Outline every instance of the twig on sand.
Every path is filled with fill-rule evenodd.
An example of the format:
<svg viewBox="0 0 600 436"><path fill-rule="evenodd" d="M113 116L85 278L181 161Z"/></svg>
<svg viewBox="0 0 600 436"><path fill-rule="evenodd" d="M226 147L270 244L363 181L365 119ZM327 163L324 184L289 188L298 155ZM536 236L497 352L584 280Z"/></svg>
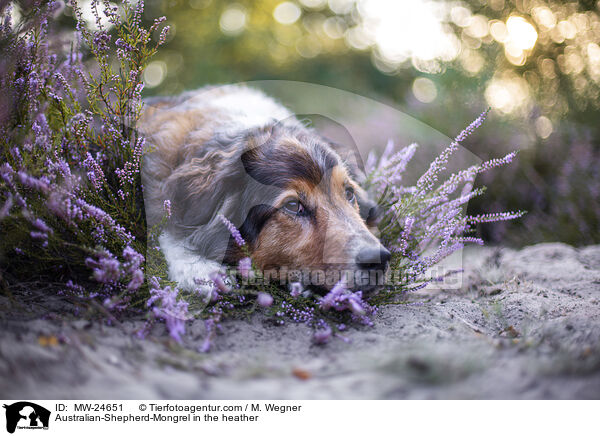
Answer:
<svg viewBox="0 0 600 436"><path fill-rule="evenodd" d="M475 332L479 334L484 334L484 333L480 328L466 320L461 317L457 315L455 315L456 318L462 322L467 326L473 330Z"/></svg>

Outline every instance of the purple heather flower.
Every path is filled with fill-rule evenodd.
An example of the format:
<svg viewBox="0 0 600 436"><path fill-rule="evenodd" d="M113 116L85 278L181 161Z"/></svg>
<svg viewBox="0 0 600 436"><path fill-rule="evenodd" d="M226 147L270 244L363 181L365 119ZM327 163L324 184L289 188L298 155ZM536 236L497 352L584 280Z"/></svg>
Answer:
<svg viewBox="0 0 600 436"><path fill-rule="evenodd" d="M488 170L492 168L508 164L512 162L518 153L514 151L501 158L493 159L487 161L480 165L478 172L483 172Z"/></svg>
<svg viewBox="0 0 600 436"><path fill-rule="evenodd" d="M178 299L179 292L177 288L172 288L169 286L162 288L155 276L150 279L150 292L151 296L147 303L148 307L153 306L153 313L159 318L164 320L170 335L176 342L181 342L181 335L185 333L185 322L189 319L188 308L188 303L181 299Z"/></svg>
<svg viewBox="0 0 600 436"><path fill-rule="evenodd" d="M359 292L353 294L349 296L347 300L349 308L355 315L363 316L366 312L365 308L363 307L362 294L359 290Z"/></svg>
<svg viewBox="0 0 600 436"><path fill-rule="evenodd" d="M457 136L445 150L431 163L429 168L419 179L416 186L420 196L424 196L427 192L431 190L437 180L441 171L444 170L449 158L458 148L461 142L474 132L473 131L481 125L487 116L489 110L485 110L482 114Z"/></svg>
<svg viewBox="0 0 600 436"><path fill-rule="evenodd" d="M144 274L142 270L138 269L133 272L131 280L128 285L127 288L128 290L133 291L137 290L143 284L144 280Z"/></svg>
<svg viewBox="0 0 600 436"><path fill-rule="evenodd" d="M301 295L304 289L301 283L299 282L294 282L289 284L290 295L294 298L296 298Z"/></svg>
<svg viewBox="0 0 600 436"><path fill-rule="evenodd" d="M1 220L9 215L11 209L13 204L13 199L12 195L9 194L4 204L0 209L0 220Z"/></svg>
<svg viewBox="0 0 600 436"><path fill-rule="evenodd" d="M484 243L483 239L476 237L461 237L460 240L461 242L466 243L472 243L483 246L485 244Z"/></svg>
<svg viewBox="0 0 600 436"><path fill-rule="evenodd" d="M365 163L365 170L366 174L370 174L374 172L376 168L376 165L378 160L375 152L371 151L368 155L367 157L367 161Z"/></svg>
<svg viewBox="0 0 600 436"><path fill-rule="evenodd" d="M257 301L260 306L264 307L268 307L272 305L273 303L273 298L270 294L262 292L259 292L257 297Z"/></svg>
<svg viewBox="0 0 600 436"><path fill-rule="evenodd" d="M110 42L111 38L112 37L105 32L107 31L100 31L96 33L96 34L93 41L95 47L101 52L107 51L109 47L107 46Z"/></svg>
<svg viewBox="0 0 600 436"><path fill-rule="evenodd" d="M99 259L95 260L91 258L86 258L85 263L89 268L93 268L93 275L96 280L101 283L113 283L119 280L121 272L121 267L120 262L109 253L106 252L101 254Z"/></svg>
<svg viewBox="0 0 600 436"><path fill-rule="evenodd" d="M88 169L87 175L89 180L97 191L101 190L106 180L104 173L102 169L98 163L92 156L88 151L86 158L83 163L84 167Z"/></svg>
<svg viewBox="0 0 600 436"><path fill-rule="evenodd" d="M424 286L422 277L428 269L468 243L483 244L481 238L466 235L473 231L477 223L507 220L520 217L523 213L519 211L471 216L464 216L464 206L471 199L483 193L483 188L472 189L476 175L496 167L510 163L517 153L510 153L499 159L493 159L450 175L446 180L436 187L438 179L452 153L457 150L461 142L481 124L487 115L486 111L457 136L451 144L434 161L414 186L403 186L399 184L407 163L417 146L393 154L393 143L389 141L379 161L369 160L369 166L371 170L370 185L374 192L382 194L382 204L386 205L383 211L380 230L382 240L392 252L401 254L395 258L400 260L396 266L402 271L401 286L410 291L411 284L419 283ZM369 324L374 308L365 303L361 296L335 287L330 293L321 299L320 305L322 309L349 310L353 312L353 319Z"/></svg>
<svg viewBox="0 0 600 436"><path fill-rule="evenodd" d="M144 256L139 253L135 250L129 245L127 245L123 251L123 256L126 261L133 263L131 264L137 267L144 261Z"/></svg>
<svg viewBox="0 0 600 436"><path fill-rule="evenodd" d="M241 235L239 231L232 222L228 220L225 216L219 214L218 217L228 229L229 230L237 245L240 247L244 246L246 243Z"/></svg>
<svg viewBox="0 0 600 436"><path fill-rule="evenodd" d="M165 26L162 30L159 39L159 45L165 44L167 36L170 30L170 26Z"/></svg>
<svg viewBox="0 0 600 436"><path fill-rule="evenodd" d="M300 323L311 323L314 318L314 307L296 308L291 304L285 301L283 301L280 306L281 310L275 315L280 316L286 315L290 318L295 322Z"/></svg>
<svg viewBox="0 0 600 436"><path fill-rule="evenodd" d="M317 329L314 333L313 338L313 343L321 345L327 343L331 339L332 335L332 331L331 328L327 325L326 324L324 328Z"/></svg>
<svg viewBox="0 0 600 436"><path fill-rule="evenodd" d="M455 141L460 143L461 142L473 133L476 129L482 125L490 111L489 107L483 112L466 128L455 138Z"/></svg>
<svg viewBox="0 0 600 436"><path fill-rule="evenodd" d="M16 172L14 170L8 162L7 162L0 166L0 176L8 183L13 180L12 179L12 175Z"/></svg>
<svg viewBox="0 0 600 436"><path fill-rule="evenodd" d="M27 174L23 171L19 171L18 176L21 183L26 186L40 191L46 193L49 189L48 182L44 180L33 177Z"/></svg>
<svg viewBox="0 0 600 436"><path fill-rule="evenodd" d="M245 257L240 260L238 264L238 271L243 278L248 279L253 277L252 265L252 261L249 257Z"/></svg>
<svg viewBox="0 0 600 436"><path fill-rule="evenodd" d="M171 201L167 199L167 200L164 201L164 208L166 213L166 217L169 218L170 218L172 213L171 208Z"/></svg>
<svg viewBox="0 0 600 436"><path fill-rule="evenodd" d="M510 220L522 217L526 213L522 211L514 211L512 212L505 212L495 213L483 214L472 216L467 217L468 222L473 223L477 223L494 222L501 221Z"/></svg>
<svg viewBox="0 0 600 436"><path fill-rule="evenodd" d="M222 274L217 271L210 274L209 277L213 282L216 290L223 293L227 293L231 292L231 288L227 285L225 283Z"/></svg>
<svg viewBox="0 0 600 436"><path fill-rule="evenodd" d="M211 339L208 337L206 337L203 342L201 346L198 349L198 351L202 353L206 353L209 352L212 344Z"/></svg>
<svg viewBox="0 0 600 436"><path fill-rule="evenodd" d="M321 299L319 304L321 309L326 310L332 308L338 311L349 310L356 316L364 316L367 312L367 306L362 297L362 292L352 292L348 290L344 282L340 280L332 289L332 290Z"/></svg>
<svg viewBox="0 0 600 436"><path fill-rule="evenodd" d="M393 141L388 141L388 143L379 164L376 168L373 183L379 186L378 192L382 194L386 187L393 186L398 186L402 178L402 174L405 170L408 164L413 157L417 148L417 144L412 144L404 148L391 156L394 146Z"/></svg>
<svg viewBox="0 0 600 436"><path fill-rule="evenodd" d="M65 283L67 290L68 290L72 293L79 296L84 296L85 290L83 286L76 284L71 280L68 280L66 284Z"/></svg>
<svg viewBox="0 0 600 436"><path fill-rule="evenodd" d="M53 233L52 229L42 220L38 218L32 223L34 227L36 227L40 232L47 233Z"/></svg>
<svg viewBox="0 0 600 436"><path fill-rule="evenodd" d="M411 216L407 216L404 221L404 228L399 239L399 246L400 252L404 255L406 255L406 251L408 247L408 242L413 226L415 222L415 218Z"/></svg>
<svg viewBox="0 0 600 436"><path fill-rule="evenodd" d="M343 281L339 281L321 300L320 303L320 307L325 310L326 310L334 306L337 299L347 291L346 285Z"/></svg>
<svg viewBox="0 0 600 436"><path fill-rule="evenodd" d="M48 238L48 234L46 233L35 231L31 231L30 234L31 238L34 239L40 239L44 240Z"/></svg>

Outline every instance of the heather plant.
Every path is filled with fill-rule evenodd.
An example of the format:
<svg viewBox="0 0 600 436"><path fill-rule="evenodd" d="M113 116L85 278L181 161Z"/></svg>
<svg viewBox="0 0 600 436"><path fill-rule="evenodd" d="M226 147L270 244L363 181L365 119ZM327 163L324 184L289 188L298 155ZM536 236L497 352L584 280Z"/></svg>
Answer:
<svg viewBox="0 0 600 436"><path fill-rule="evenodd" d="M404 294L445 278L429 274L431 268L467 243L484 243L472 234L477 224L518 218L522 211L470 216L463 213L465 204L484 190L472 188L476 175L514 160L515 152L450 175L444 173L446 164L463 140L483 122L486 112L454 139L413 186L403 186L402 175L418 147L414 144L395 152L392 141L380 157L369 157L365 187L384 209L379 228L381 241L392 251L391 271L393 275L379 292L367 295L354 290L342 279L323 296L299 282L282 285L255 268L244 238L226 216L220 218L245 256L234 269L214 272L209 281L197 280L198 289L183 291L169 277L158 239L171 214L170 202L165 201L163 221L151 228L146 227L140 169L145 140L135 127L142 112L142 71L164 40L169 27L163 27L164 18L156 19L148 29L141 26L144 3L120 2L117 6L106 0L92 0L91 6L95 21L94 31L88 28L76 0L68 4L75 22L74 44L65 52L50 24L59 7L54 1L34 0L20 23L12 23L9 3L0 3L2 14L0 41L3 54L0 66L0 156L0 257L3 289L52 285L60 292L101 304L112 313L143 308L149 322L139 334L143 336L157 320L164 322L171 337L181 343L188 320L202 319L207 335L199 351L208 351L223 319L244 316L259 309L275 323L305 323L314 328L314 342L322 344L334 337L344 339L343 331L351 324L371 325L379 306L404 302Z"/></svg>
<svg viewBox="0 0 600 436"><path fill-rule="evenodd" d="M485 196L470 203L469 210L501 210L507 208L527 208L530 212L521 220L482 226L481 233L486 241L521 246L545 241L562 242L577 246L600 243L600 145L597 134L580 124L563 121L549 138L540 141L536 146L521 151L518 163L494 174L483 174L477 183L491 186ZM490 145L498 149L501 145L497 138ZM518 143L514 138L502 139Z"/></svg>
<svg viewBox="0 0 600 436"><path fill-rule="evenodd" d="M103 298L109 307L116 309L128 307L135 300L144 282L144 258L146 230L139 170L144 140L134 128L141 111L142 72L149 59L164 41L168 28L163 28L158 38L153 38L165 19L159 19L148 29L140 26L144 3L92 1L91 9L95 17L95 31L88 28L76 1L68 3L76 22L74 36L57 34L50 24L61 5L54 1L35 0L25 4L23 19L17 23L12 22L10 3L3 1L0 5L2 16L0 35L3 56L0 71L1 118L0 123L0 234L3 283L5 287L31 281L30 277L39 277L40 284L56 283L62 290L83 297ZM60 43L62 36L75 41L65 52Z"/></svg>
<svg viewBox="0 0 600 436"><path fill-rule="evenodd" d="M446 176L445 180L440 181L449 159L459 146L486 118L487 110L457 136L451 143L431 164L427 171L419 178L414 186L402 186L402 174L417 150L417 144L413 144L395 152L391 140L378 161L371 155L367 164L368 175L365 187L379 197L379 203L384 211L379 227L382 243L392 250L391 268L397 273L397 280L390 284L390 289L376 297L379 303L390 302L400 293L422 288L432 281L442 281L444 276L458 271L448 271L441 275L433 276L425 274L433 267L468 243L482 245L485 241L476 236L477 224L512 220L523 216L523 211L482 214L473 216L465 214L466 206L470 200L483 194L486 188L472 189L476 176L497 167L511 163L516 156L516 152L509 153L502 158L493 159Z"/></svg>

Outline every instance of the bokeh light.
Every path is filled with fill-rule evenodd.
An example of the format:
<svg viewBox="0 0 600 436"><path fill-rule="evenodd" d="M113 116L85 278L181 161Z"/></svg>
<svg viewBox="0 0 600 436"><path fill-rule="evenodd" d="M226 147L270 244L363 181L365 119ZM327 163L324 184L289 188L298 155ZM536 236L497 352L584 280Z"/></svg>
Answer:
<svg viewBox="0 0 600 436"><path fill-rule="evenodd" d="M167 66L165 62L159 61L151 61L148 65L144 71L143 79L146 87L151 88L157 87L163 82L166 77L167 73Z"/></svg>
<svg viewBox="0 0 600 436"><path fill-rule="evenodd" d="M415 79L426 76L435 84L437 105L484 100L508 119L519 119L533 132L535 120L542 114L555 125L557 120L571 116L593 119L590 110L600 111L600 10L597 2L543 0L511 2L504 0L277 0L246 1L202 0L158 0L147 5L155 16L165 14L178 35L169 41L169 50L184 53L185 68L171 69L171 62L159 52L158 59L169 65L168 78L155 88L165 92L205 83L265 78L292 78L343 87L367 93L375 90L401 102L412 95L411 102L424 102L415 96ZM436 105L420 105L418 110L432 110Z"/></svg>
<svg viewBox="0 0 600 436"><path fill-rule="evenodd" d="M274 19L279 23L288 25L294 23L300 18L301 14L301 10L295 3L289 2L282 2L275 7L273 14Z"/></svg>
<svg viewBox="0 0 600 436"><path fill-rule="evenodd" d="M96 15L97 14L100 26L107 30L113 27L107 16L103 13L104 6L101 4L94 8L92 0L83 0L80 5L82 13L82 16L86 23L88 27L93 30L98 30L99 28L97 20ZM115 3L110 2L109 5L112 7L116 7Z"/></svg>
<svg viewBox="0 0 600 436"><path fill-rule="evenodd" d="M551 135L553 131L553 127L552 123L550 119L544 116L541 116L536 119L535 124L535 129L537 134L540 138L545 139Z"/></svg>
<svg viewBox="0 0 600 436"><path fill-rule="evenodd" d="M428 78L421 77L414 79L412 86L412 92L416 99L424 103L431 103L436 99L437 95L437 89L434 82Z"/></svg>
<svg viewBox="0 0 600 436"><path fill-rule="evenodd" d="M438 61L448 62L454 60L460 52L460 42L456 36L444 23L448 10L441 3L430 1L421 1L417 2L408 0L391 1L383 0L362 0L357 3L360 18L361 34L366 40L364 45L373 45L384 62L388 64L397 65L411 60L416 69L434 73L438 68Z"/></svg>
<svg viewBox="0 0 600 436"><path fill-rule="evenodd" d="M224 10L220 17L219 24L222 31L225 35L235 36L239 34L244 30L246 23L246 12L244 7L238 4L233 4Z"/></svg>
<svg viewBox="0 0 600 436"><path fill-rule="evenodd" d="M523 78L513 73L507 72L492 79L485 91L485 98L491 107L505 114L509 114L517 111L522 115L527 113L531 103L530 89L527 81Z"/></svg>
<svg viewBox="0 0 600 436"><path fill-rule="evenodd" d="M319 9L323 7L327 4L327 0L300 0L300 3L304 6L308 8Z"/></svg>
<svg viewBox="0 0 600 436"><path fill-rule="evenodd" d="M507 19L506 26L508 34L508 39L507 44L510 44L522 50L529 50L533 48L536 42L538 35L533 25L523 18L516 16L512 16Z"/></svg>

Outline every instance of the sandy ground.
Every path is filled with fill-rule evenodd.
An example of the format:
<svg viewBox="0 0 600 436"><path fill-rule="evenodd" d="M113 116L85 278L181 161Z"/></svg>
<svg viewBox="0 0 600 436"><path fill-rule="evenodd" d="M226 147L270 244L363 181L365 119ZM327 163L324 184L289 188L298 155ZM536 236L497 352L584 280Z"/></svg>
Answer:
<svg viewBox="0 0 600 436"><path fill-rule="evenodd" d="M157 326L146 340L136 339L131 332L143 325L140 319L130 319L112 327L98 321L90 322L72 313L73 307L59 298L36 294L20 296L25 308L0 295L0 396L9 399L136 399L383 399L550 398L579 399L600 398L600 245L579 249L560 244L542 244L518 250L483 248L465 252L465 281L461 291L426 291L410 296L410 300L424 304L387 307L380 311L373 328L350 329L346 335L350 343L337 339L323 347L311 344L311 331L304 325L274 326L257 313L248 320L226 321L213 351L205 355L195 352L202 342L204 330L201 321L191 325L183 348L169 341L162 326ZM44 338L58 336L59 344Z"/></svg>

